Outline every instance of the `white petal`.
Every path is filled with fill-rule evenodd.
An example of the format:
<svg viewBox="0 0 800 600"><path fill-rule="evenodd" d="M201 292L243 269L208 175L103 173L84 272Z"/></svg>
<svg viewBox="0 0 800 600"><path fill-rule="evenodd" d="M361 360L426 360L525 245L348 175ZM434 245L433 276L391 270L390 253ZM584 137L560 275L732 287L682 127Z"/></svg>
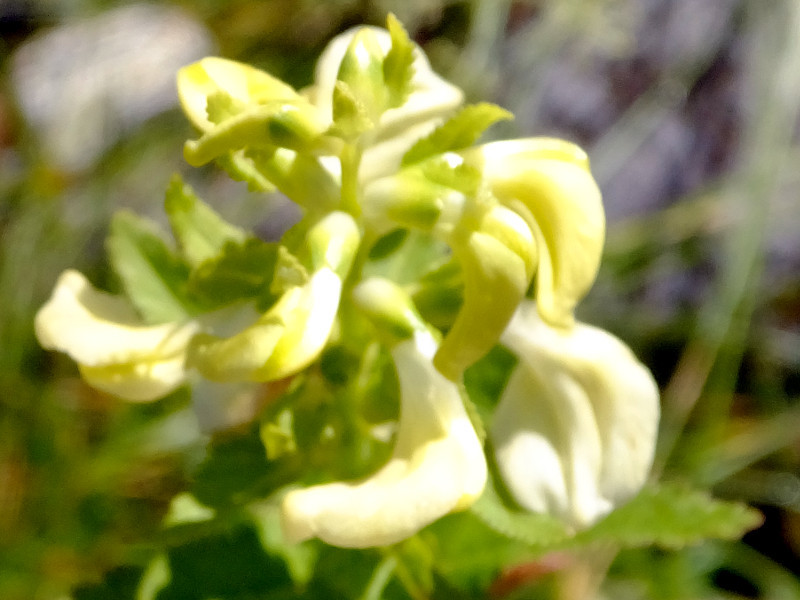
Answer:
<svg viewBox="0 0 800 600"><path fill-rule="evenodd" d="M620 340L600 329L579 323L571 330L553 329L541 320L533 303L527 301L519 309L501 340L519 356L519 362L497 408L491 432L497 454L498 466L509 490L518 503L529 510L554 514L576 527L589 525L635 494L644 483L652 463L659 412L658 389L649 372Z"/></svg>
<svg viewBox="0 0 800 600"><path fill-rule="evenodd" d="M392 457L386 465L372 476L359 482L338 482L290 492L283 502L283 527L288 540L296 541L317 537L333 545L356 548L386 545L401 541L447 513L466 507L481 494L486 478L486 466L481 445L465 411L458 387L439 374L430 362L437 345L427 333L418 333L416 338L401 342L393 350L401 391L401 413L397 439Z"/></svg>
<svg viewBox="0 0 800 600"><path fill-rule="evenodd" d="M83 375L91 385L130 400L150 400L164 395L182 384L184 380L183 360L186 346L198 327L195 323L171 323L149 326L141 325L131 305L127 300L98 291L78 271L68 270L60 276L51 297L36 315L35 329L38 340L44 348L65 352L80 364Z"/></svg>

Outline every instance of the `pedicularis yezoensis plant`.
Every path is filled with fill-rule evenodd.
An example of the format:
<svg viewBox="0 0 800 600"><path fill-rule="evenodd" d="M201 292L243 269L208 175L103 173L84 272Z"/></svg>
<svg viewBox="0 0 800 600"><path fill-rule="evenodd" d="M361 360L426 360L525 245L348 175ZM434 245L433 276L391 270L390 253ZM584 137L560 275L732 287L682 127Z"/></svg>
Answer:
<svg viewBox="0 0 800 600"><path fill-rule="evenodd" d="M126 295L117 297L97 290L78 271L65 271L35 322L41 345L71 355L88 385L131 402L155 401L186 385L224 407L233 393L262 399L260 433L268 460L292 465L265 488L262 498L279 506L283 537L288 545L316 537L333 546L362 548L400 543L451 512L472 508L492 529L544 548L600 538L625 542L673 541L740 530L753 515L732 508L707 529L680 533L681 519L649 519L647 510L723 510L726 506L674 489L650 491L628 507L628 516L586 535L594 524L637 494L647 480L653 459L659 415L659 392L651 375L624 343L603 330L575 321L574 309L596 278L604 236L602 200L583 150L568 142L544 137L475 144L487 127L512 115L492 104L463 105L463 92L435 74L420 50L391 16L387 30L361 26L334 39L320 57L312 87L299 91L258 69L222 58L206 58L178 72L180 103L199 135L184 146L185 159L196 167L213 161L254 190L279 190L302 208L303 218L273 244L223 220L177 179L168 189L165 206L177 245L175 250L138 218L123 212L112 223L108 249ZM542 515L541 532L524 512Z"/></svg>

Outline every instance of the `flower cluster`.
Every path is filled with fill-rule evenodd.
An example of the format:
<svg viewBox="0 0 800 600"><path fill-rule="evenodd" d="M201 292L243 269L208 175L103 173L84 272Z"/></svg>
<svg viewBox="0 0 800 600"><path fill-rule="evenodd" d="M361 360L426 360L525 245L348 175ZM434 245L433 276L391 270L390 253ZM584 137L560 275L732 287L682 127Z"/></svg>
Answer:
<svg viewBox="0 0 800 600"><path fill-rule="evenodd" d="M605 232L601 198L583 150L563 140L536 138L475 144L485 128L511 115L493 104L464 105L461 91L432 72L424 55L391 16L387 30L361 26L334 39L320 58L311 88L300 91L253 67L220 58L206 58L178 72L179 100L199 135L185 144L185 159L195 167L213 161L255 190L279 190L303 208L304 216L277 244L269 244L227 223L175 181L167 195L167 211L180 252L158 246L151 234L124 213L114 221L109 249L127 296L114 296L97 290L78 271L65 271L35 322L41 345L71 355L89 385L131 401L152 401L195 381L263 383L297 377L314 368L333 339L377 339L393 362L401 404L390 458L377 472L360 480L325 482L284 492L281 507L285 536L294 542L315 537L344 548L395 544L451 511L466 508L480 496L488 478L484 445L465 403L464 372L500 343L517 358L487 429L499 473L511 497L524 509L556 515L573 528L586 527L635 494L646 480L652 459L659 411L657 388L650 374L623 343L606 332L575 321L573 310L595 280ZM158 277L143 275L143 264Z"/></svg>

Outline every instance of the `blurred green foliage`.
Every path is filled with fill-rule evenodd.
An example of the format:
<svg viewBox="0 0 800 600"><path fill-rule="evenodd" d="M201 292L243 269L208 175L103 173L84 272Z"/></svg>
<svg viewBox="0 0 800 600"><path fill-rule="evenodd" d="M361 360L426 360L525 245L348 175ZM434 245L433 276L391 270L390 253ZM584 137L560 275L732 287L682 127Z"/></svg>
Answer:
<svg viewBox="0 0 800 600"><path fill-rule="evenodd" d="M32 320L62 269L75 266L108 289L119 289L104 259L103 244L114 212L124 207L160 220L163 191L176 171L207 197L226 198L213 207L231 221L269 234L293 214L277 197L266 197L225 182L210 170L191 171L180 156L190 128L174 109L153 117L123 136L87 170L67 173L46 161L41 139L19 109L10 75L13 52L42 30L114 8L115 2L9 2L0 4L0 550L0 597L13 600L73 597L78 600L139 598L141 577L158 591L168 570L172 577L158 599L197 598L586 598L604 578L602 593L609 598L800 598L800 284L798 111L800 107L800 9L793 0L719 0L702 5L680 0L359 1L353 0L207 0L175 3L212 32L220 55L256 64L295 85L307 84L317 52L332 35L353 24L381 22L393 10L430 55L436 68L466 90L471 100L494 100L518 115L505 129L518 135L558 134L586 145L605 195L610 219L605 261L598 284L581 308L582 314L628 340L654 371L662 386L664 415L657 469L665 480L689 483L761 508L766 522L740 542L715 542L679 549L625 549L615 557L601 542L589 549L542 557L523 539L508 545L475 511L445 518L420 535L440 548L413 539L383 552L355 552L312 544L288 553L274 543L276 515L224 505L231 496L253 499L291 478L296 465L264 456L264 431L253 428L217 434L205 455L205 438L180 419L189 399L179 392L153 405L124 405L85 386L68 358L42 351L33 337ZM217 510L217 517L161 528L172 499L185 490ZM309 388L292 391L312 421L325 422ZM331 381L348 377L333 347L324 360ZM489 395L497 375L474 373Z"/></svg>

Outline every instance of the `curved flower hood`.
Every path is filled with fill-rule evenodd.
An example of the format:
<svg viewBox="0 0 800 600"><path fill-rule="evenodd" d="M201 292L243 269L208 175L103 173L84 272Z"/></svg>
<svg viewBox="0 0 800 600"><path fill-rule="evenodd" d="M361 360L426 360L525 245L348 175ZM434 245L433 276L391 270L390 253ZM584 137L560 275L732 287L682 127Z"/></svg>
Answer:
<svg viewBox="0 0 800 600"><path fill-rule="evenodd" d="M357 482L337 482L289 492L283 502L283 523L285 534L290 541L300 541L314 537L336 546L358 548L386 545L401 541L447 513L467 507L481 494L487 473L481 444L466 413L459 387L439 374L430 361L437 347L433 337L427 331L417 331L413 337L397 344L392 351L398 375L401 394L401 410L398 432L393 453L388 463L372 476Z"/></svg>
<svg viewBox="0 0 800 600"><path fill-rule="evenodd" d="M536 240L538 259L536 270L536 296L538 309L543 318L553 326L570 327L574 321L573 310L594 282L599 267L605 234L605 220L600 191L590 172L588 157L582 149L566 141L549 138L530 138L490 143L465 152L468 161L480 167L493 195L525 218Z"/></svg>
<svg viewBox="0 0 800 600"><path fill-rule="evenodd" d="M128 300L96 290L81 273L68 269L59 277L50 300L38 311L35 320L35 333L43 348L65 352L78 363L83 377L93 387L132 401L150 401L164 396L182 385L186 378L184 362L187 346L199 327L195 322L171 323L149 326L143 325Z"/></svg>
<svg viewBox="0 0 800 600"><path fill-rule="evenodd" d="M497 407L491 429L499 470L513 498L527 510L554 514L576 528L588 526L634 495L646 480L653 458L659 414L658 389L650 373L621 341L603 330L580 323L570 330L551 329L540 317L534 304L529 301L521 305L502 338L502 342L516 353L519 360Z"/></svg>

